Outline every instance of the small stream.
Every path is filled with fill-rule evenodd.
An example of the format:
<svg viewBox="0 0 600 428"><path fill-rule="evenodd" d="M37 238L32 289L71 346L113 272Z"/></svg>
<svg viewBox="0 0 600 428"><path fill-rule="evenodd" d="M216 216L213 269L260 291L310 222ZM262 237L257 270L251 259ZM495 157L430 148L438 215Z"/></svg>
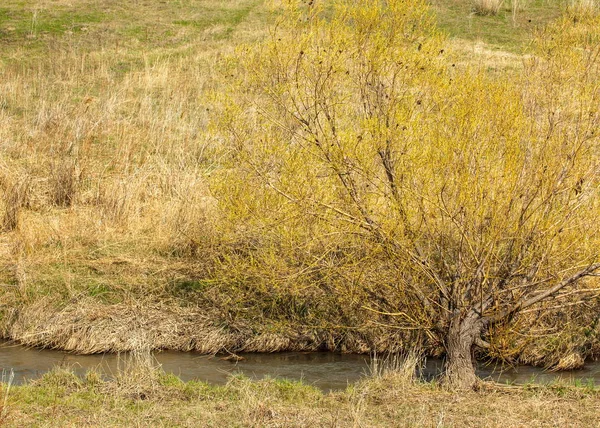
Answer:
<svg viewBox="0 0 600 428"><path fill-rule="evenodd" d="M244 359L237 362L228 361L219 356L209 356L191 352L164 351L153 354L165 372L175 374L185 381L197 380L215 384L225 384L232 373L241 373L253 379L268 377L284 378L302 381L326 391L345 389L348 384L356 382L370 373L371 357L367 355L343 354L324 352L297 352L240 354ZM97 369L109 377L123 367L123 358L114 354L76 355L54 350L43 350L25 347L5 342L0 342L0 373L14 370L14 384L34 379L56 366L65 366L72 367L76 373L81 375L90 369ZM501 369L501 367L481 364L478 369L478 376L506 383L549 383L557 380L593 382L600 385L600 363L594 362L586 365L586 369L556 373L548 372L540 368L523 366ZM423 378L431 378L440 373L443 361L436 359L428 359L422 373Z"/></svg>

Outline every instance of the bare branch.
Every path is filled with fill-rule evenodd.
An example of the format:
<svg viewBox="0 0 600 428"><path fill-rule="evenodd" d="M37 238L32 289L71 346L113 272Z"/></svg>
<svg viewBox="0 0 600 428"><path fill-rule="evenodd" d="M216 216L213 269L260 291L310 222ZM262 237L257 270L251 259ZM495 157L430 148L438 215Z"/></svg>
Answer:
<svg viewBox="0 0 600 428"><path fill-rule="evenodd" d="M566 287L575 283L581 279L592 274L597 270L600 269L600 263L596 263L590 265L552 287L526 299L526 295L509 309L501 312L489 318L491 322L497 322L513 314L529 307L557 294L561 290Z"/></svg>
<svg viewBox="0 0 600 428"><path fill-rule="evenodd" d="M478 337L476 337L474 342L476 346L477 346L483 349L488 349L491 347L490 343Z"/></svg>

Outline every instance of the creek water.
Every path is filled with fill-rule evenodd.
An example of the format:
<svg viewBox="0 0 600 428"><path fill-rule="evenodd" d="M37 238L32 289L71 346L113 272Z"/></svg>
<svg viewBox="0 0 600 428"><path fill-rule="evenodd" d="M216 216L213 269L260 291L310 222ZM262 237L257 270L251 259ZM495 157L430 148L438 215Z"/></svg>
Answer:
<svg viewBox="0 0 600 428"><path fill-rule="evenodd" d="M208 356L190 352L163 351L153 354L165 372L175 374L185 381L198 380L214 384L224 384L233 373L241 373L253 379L260 379L266 377L300 380L326 391L343 389L370 373L372 365L371 357L367 355L345 354L322 352L301 353L297 352L241 354L243 360L235 362L225 360L218 356ZM0 342L0 373L14 371L14 383L17 384L40 377L43 373L57 366L71 367L79 375L90 369L97 369L108 377L116 373L123 365L123 357L114 354L76 355L54 350L43 350L25 347L5 342ZM590 363L582 370L554 373L530 366L522 366L507 368L481 363L478 368L478 375L483 378L493 379L500 382L521 383L533 382L538 383L547 383L560 379L568 381L578 380L600 384L600 363ZM440 373L443 361L435 359L428 359L420 374L427 379Z"/></svg>

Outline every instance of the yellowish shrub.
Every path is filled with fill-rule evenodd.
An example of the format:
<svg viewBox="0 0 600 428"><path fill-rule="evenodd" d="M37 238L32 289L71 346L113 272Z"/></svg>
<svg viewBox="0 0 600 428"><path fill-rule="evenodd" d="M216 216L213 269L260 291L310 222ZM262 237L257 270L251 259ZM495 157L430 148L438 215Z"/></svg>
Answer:
<svg viewBox="0 0 600 428"><path fill-rule="evenodd" d="M229 131L231 168L222 177L223 204L232 212L232 220L264 232L252 241L247 255L254 261L299 260L293 250L320 236L327 236L327 247L317 247L316 260L334 256L338 266L322 269L345 277L336 292L350 300L362 294L365 307L376 314L393 317L398 328L421 330L444 345L449 357L448 378L459 385L472 384L471 346L490 347L480 336L523 310L548 298L562 297L600 269L599 229L597 136L590 133L600 122L595 101L600 87L595 77L599 62L584 52L563 47L560 55L533 60L522 77L493 79L477 70L454 71L444 55L443 45L422 2L374 1L290 6L270 40L241 52L237 68L242 76L223 124ZM569 88L559 88L567 75L571 78Z"/></svg>

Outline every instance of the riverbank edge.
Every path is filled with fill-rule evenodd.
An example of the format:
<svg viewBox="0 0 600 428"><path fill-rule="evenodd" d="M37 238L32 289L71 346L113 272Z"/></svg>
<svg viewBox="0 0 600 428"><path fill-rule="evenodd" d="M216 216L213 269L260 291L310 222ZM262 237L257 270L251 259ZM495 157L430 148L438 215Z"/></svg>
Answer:
<svg viewBox="0 0 600 428"><path fill-rule="evenodd" d="M123 304L103 305L93 301L80 302L58 309L41 300L33 304L6 310L0 321L0 338L17 342L26 346L55 349L80 354L117 353L144 350L164 350L193 351L204 354L248 352L323 351L363 354L374 352L399 353L407 348L402 335L380 328L352 328L341 326L312 327L241 318L232 319L217 310L170 305L163 302L150 305L146 302L135 305Z"/></svg>
<svg viewBox="0 0 600 428"><path fill-rule="evenodd" d="M478 391L454 393L435 383L420 381L407 375L406 369L390 370L349 386L343 391L325 393L309 385L287 380L267 379L255 381L241 376L233 376L225 386L215 386L195 381L183 382L179 378L143 364L128 367L110 381L102 380L93 370L80 378L68 369L56 368L36 381L7 390L7 383L0 384L0 402L5 404L0 411L2 426L56 426L89 424L97 426L129 426L137 421L163 426L236 426L400 426L526 426L533 423L537 426L595 426L598 420L598 400L600 390L587 385L582 386L561 384L516 386L482 382Z"/></svg>
<svg viewBox="0 0 600 428"><path fill-rule="evenodd" d="M409 351L415 352L414 343L409 343L401 331L379 327L350 328L342 326L315 327L241 318L229 319L217 310L180 306L161 302L152 305L141 301L139 305L123 304L104 305L92 300L81 301L58 308L42 299L32 304L3 311L0 321L0 339L7 340L26 346L47 349L53 349L78 354L120 353L140 351L170 350L187 352L191 351L207 355L245 353L300 352L313 352L322 351L359 354L404 354ZM599 357L592 352L585 355L569 353L559 358L541 355L536 348L531 353L536 355L537 360L527 356L521 356L510 363L550 368L556 371L582 369L586 361L595 360ZM425 357L443 357L443 349L430 347L417 350Z"/></svg>

